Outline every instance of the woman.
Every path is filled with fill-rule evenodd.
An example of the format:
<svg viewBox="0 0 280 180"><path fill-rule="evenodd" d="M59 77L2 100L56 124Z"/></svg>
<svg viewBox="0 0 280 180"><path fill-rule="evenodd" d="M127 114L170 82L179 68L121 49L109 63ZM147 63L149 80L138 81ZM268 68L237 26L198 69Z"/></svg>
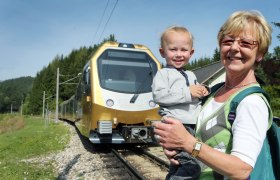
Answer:
<svg viewBox="0 0 280 180"><path fill-rule="evenodd" d="M155 123L155 132L159 137L160 145L164 147L164 151L171 163L178 164L178 161L172 158L176 153L176 151L171 151L167 149L178 149L183 150L191 154L203 163L200 179L221 179L225 177L232 179L244 179L248 178L253 169L258 156L261 150L263 142L266 136L266 132L271 123L271 117L268 106L262 96L255 93L244 98L242 102L238 105L236 117L231 128L225 114L225 107L230 99L239 91L250 86L259 86L256 79L254 72L256 66L263 58L266 53L271 42L271 33L272 29L263 16L258 11L238 11L231 15L221 28L218 34L218 39L220 50L220 55L221 61L225 68L226 74L225 84L209 98L207 102L203 107L198 118L196 135L198 139L187 132L181 123L171 118L164 118L165 123Z"/></svg>

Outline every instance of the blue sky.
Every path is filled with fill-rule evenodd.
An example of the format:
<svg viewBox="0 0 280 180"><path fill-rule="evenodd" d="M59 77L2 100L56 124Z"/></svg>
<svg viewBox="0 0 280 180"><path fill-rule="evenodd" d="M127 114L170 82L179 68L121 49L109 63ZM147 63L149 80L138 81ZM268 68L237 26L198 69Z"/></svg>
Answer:
<svg viewBox="0 0 280 180"><path fill-rule="evenodd" d="M187 27L193 34L195 38L194 45L195 49L195 53L192 59L203 57L211 57L217 45L216 35L220 27L230 14L237 10L248 10L252 9L259 10L266 18L270 22L280 22L280 4L279 0L239 0L232 1L218 0L197 0L197 1L185 0L119 0L109 21L110 14L117 0L75 0L0 0L0 62L0 81L25 76L33 76L52 61L56 55L62 55L67 56L74 49L78 49L82 46L89 46L98 43L110 34L114 34L118 42L136 43L145 45L150 48L157 58L161 61L163 61L158 52L159 42L160 35L165 28L171 25L182 25ZM279 40L275 37L280 33L280 29L272 26L274 30L272 44L270 50L271 53L273 48L280 45ZM105 8L108 1L108 6L106 12Z"/></svg>

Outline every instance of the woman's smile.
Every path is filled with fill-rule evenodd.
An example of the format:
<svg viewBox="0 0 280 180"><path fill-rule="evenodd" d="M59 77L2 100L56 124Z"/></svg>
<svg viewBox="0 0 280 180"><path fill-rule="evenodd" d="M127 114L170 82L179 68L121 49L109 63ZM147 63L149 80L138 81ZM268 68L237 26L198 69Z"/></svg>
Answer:
<svg viewBox="0 0 280 180"><path fill-rule="evenodd" d="M239 60L243 61L244 59L245 58L234 56L227 56L227 59L231 61L235 60Z"/></svg>

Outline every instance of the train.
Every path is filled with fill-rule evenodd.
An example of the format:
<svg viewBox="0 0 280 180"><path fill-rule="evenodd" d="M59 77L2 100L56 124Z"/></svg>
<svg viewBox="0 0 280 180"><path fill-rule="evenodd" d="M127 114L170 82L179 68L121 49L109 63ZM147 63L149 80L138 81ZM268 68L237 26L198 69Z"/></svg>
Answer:
<svg viewBox="0 0 280 180"><path fill-rule="evenodd" d="M104 42L95 52L83 68L81 77L75 94L69 99L63 102L59 106L59 119L67 120L75 123L82 135L88 138L92 143L97 144L109 143L113 144L136 143L154 143L152 122L162 119L158 114L158 105L153 101L151 84L156 73L161 67L161 64L148 48L144 45L128 43L108 42Z"/></svg>

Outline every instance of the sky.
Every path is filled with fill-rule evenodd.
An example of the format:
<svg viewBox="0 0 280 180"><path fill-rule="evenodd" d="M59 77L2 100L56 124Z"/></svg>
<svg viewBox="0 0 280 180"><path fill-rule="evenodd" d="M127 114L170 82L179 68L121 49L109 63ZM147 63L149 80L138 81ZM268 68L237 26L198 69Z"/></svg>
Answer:
<svg viewBox="0 0 280 180"><path fill-rule="evenodd" d="M72 50L77 49L84 46L87 47L100 43L104 38L108 38L110 34L114 34L118 42L132 43L141 44L147 46L160 61L164 62L158 51L161 33L168 27L172 25L180 25L188 28L194 36L194 45L195 51L192 60L204 57L212 57L217 46L217 32L221 26L231 13L238 10L258 10L264 15L268 22L280 22L280 4L279 0L236 0L232 1L220 0L108 0L0 0L0 81L26 76L30 76L35 77L38 72L49 65L57 55L68 56ZM269 52L273 52L273 48L280 45L279 40L275 37L280 33L280 29L272 25L273 30L272 41Z"/></svg>

